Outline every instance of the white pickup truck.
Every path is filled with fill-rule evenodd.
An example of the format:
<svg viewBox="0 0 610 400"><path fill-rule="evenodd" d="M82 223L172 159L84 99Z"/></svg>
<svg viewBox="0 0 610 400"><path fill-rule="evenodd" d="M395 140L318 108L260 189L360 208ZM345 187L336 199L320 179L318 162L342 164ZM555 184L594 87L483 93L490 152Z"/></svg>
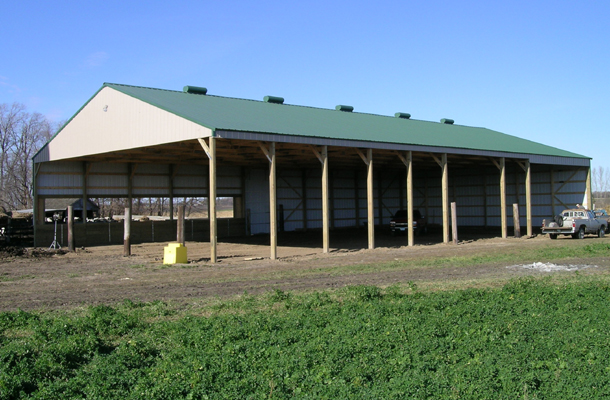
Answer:
<svg viewBox="0 0 610 400"><path fill-rule="evenodd" d="M543 220L542 229L543 234L548 234L551 239L556 239L558 235L570 235L576 239L583 239L586 234L595 234L601 238L605 236L605 232L607 228L607 221L603 219L597 219L592 211L580 208L575 209L567 209L550 221Z"/></svg>

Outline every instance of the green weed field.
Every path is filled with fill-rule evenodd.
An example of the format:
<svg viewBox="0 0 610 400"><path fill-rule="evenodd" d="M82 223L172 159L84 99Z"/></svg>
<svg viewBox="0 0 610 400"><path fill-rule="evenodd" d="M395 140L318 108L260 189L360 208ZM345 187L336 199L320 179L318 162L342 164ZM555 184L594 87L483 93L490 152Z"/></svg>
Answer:
<svg viewBox="0 0 610 400"><path fill-rule="evenodd" d="M435 292L421 292L414 284L383 289L370 286L354 286L337 291L298 295L279 291L263 296L242 296L238 301L217 303L204 309L180 309L161 303L135 303L128 301L117 307L100 306L64 312L6 312L0 314L0 399L34 398L39 399L81 398L94 399L344 399L594 399L610 397L610 284L602 279L572 277L563 282L531 278L515 281L501 288Z"/></svg>

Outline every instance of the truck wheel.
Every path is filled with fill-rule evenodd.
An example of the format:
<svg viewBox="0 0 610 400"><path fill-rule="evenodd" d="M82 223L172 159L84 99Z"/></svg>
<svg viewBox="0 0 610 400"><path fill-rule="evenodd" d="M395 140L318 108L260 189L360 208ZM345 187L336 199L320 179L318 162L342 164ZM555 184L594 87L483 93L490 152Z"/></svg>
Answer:
<svg viewBox="0 0 610 400"><path fill-rule="evenodd" d="M598 232L598 236L599 238L603 238L605 235L605 228L603 225Z"/></svg>
<svg viewBox="0 0 610 400"><path fill-rule="evenodd" d="M549 234L550 239L554 240L557 239L557 234Z"/></svg>
<svg viewBox="0 0 610 400"><path fill-rule="evenodd" d="M583 226L581 226L578 232L573 234L572 237L575 239L584 239L585 235L585 227Z"/></svg>
<svg viewBox="0 0 610 400"><path fill-rule="evenodd" d="M563 226L563 217L560 213L559 215L556 215L554 219L558 226L561 227Z"/></svg>

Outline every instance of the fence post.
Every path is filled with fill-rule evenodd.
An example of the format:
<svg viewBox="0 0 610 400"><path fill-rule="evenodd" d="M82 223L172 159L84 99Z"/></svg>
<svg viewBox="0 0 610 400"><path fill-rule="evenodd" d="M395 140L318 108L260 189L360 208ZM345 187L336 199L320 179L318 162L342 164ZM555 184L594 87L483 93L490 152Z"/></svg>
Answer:
<svg viewBox="0 0 610 400"><path fill-rule="evenodd" d="M131 254L130 237L131 215L131 209L129 208L125 208L124 225L124 256L130 256Z"/></svg>
<svg viewBox="0 0 610 400"><path fill-rule="evenodd" d="M514 236L517 238L521 238L520 227L519 208L517 203L513 203L513 209L514 229Z"/></svg>
<svg viewBox="0 0 610 400"><path fill-rule="evenodd" d="M179 205L178 207L177 230L177 242L182 244L184 247L185 243L185 206L183 205Z"/></svg>
<svg viewBox="0 0 610 400"><path fill-rule="evenodd" d="M75 249L74 234L74 217L73 206L71 205L69 206L68 207L68 250L72 253Z"/></svg>

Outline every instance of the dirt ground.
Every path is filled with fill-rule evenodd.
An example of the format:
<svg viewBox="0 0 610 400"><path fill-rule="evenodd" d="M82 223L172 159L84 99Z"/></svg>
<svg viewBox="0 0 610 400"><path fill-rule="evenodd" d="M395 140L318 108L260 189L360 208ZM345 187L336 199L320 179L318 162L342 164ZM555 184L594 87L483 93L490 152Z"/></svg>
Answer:
<svg viewBox="0 0 610 400"><path fill-rule="evenodd" d="M610 238L587 237L582 241L566 238L550 241L547 236L537 235L531 238L497 238L498 232L489 234L478 232L462 234L458 245L442 243L442 235L438 232L416 238L416 246L408 248L406 236L393 237L386 230L376 234L376 249L368 251L366 231L350 231L335 231L331 233L331 252L323 255L321 233L282 233L279 239L278 260L269 260L268 236L256 236L220 242L218 246L218 263L211 264L209 258L209 243L186 242L189 263L169 266L162 265L165 243L132 245L132 256L123 257L123 246L108 246L79 249L73 253L43 249L0 248L0 311L69 308L86 305L115 303L128 299L139 301L158 300L188 304L202 303L211 299L231 297L245 293L256 294L275 289L303 291L329 289L355 284L371 284L381 286L411 282L449 287L453 284L464 286L478 286L504 282L519 276L549 274L542 271L512 268L500 262L468 266L434 265L434 258L516 253L525 248L549 246L572 246L602 241L610 243ZM610 253L609 257L578 260L578 264L596 265L582 273L607 274L610 270ZM393 266L376 269L375 265L387 264L397 260L428 260L420 266ZM574 260L562 262L574 264ZM552 260L531 260L543 262Z"/></svg>

